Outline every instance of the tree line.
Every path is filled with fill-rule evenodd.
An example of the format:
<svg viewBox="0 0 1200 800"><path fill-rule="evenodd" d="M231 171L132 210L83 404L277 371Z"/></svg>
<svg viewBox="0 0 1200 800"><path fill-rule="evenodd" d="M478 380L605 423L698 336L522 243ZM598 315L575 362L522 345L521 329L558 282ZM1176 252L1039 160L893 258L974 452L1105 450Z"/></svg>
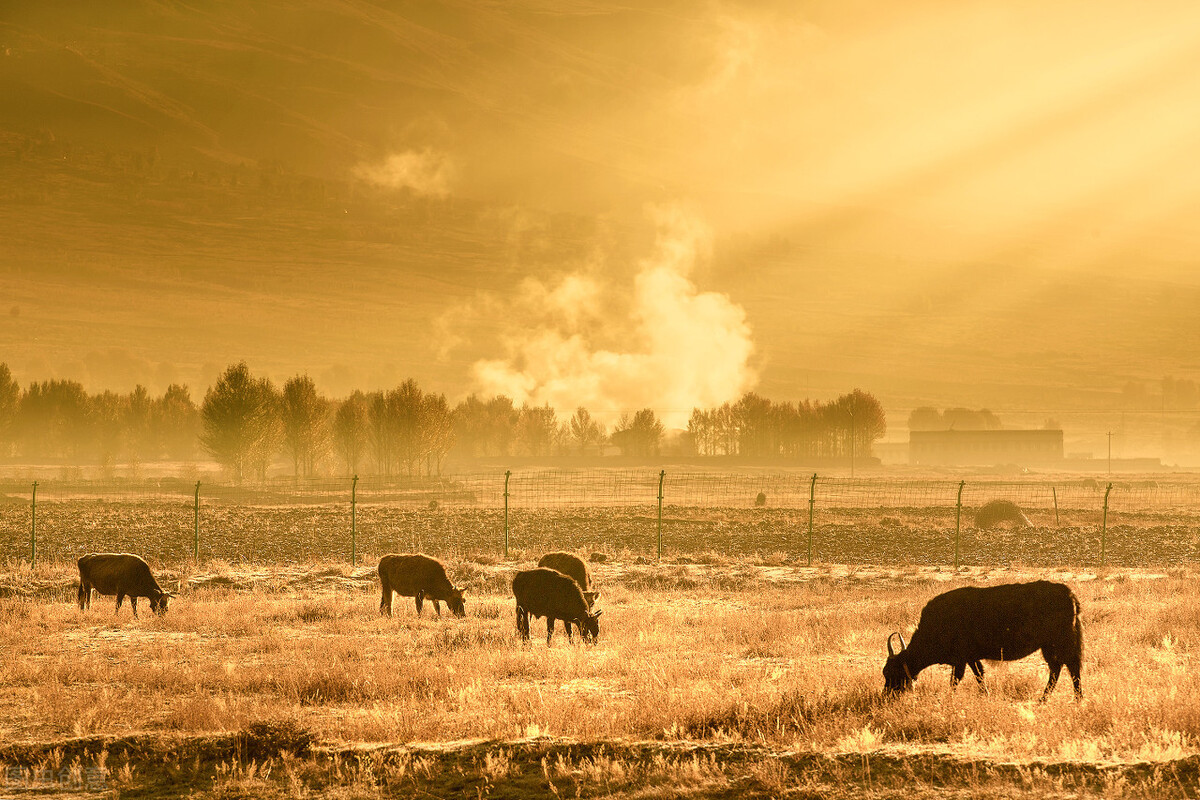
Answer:
<svg viewBox="0 0 1200 800"><path fill-rule="evenodd" d="M297 478L331 473L417 476L441 474L448 459L620 454L650 458L664 453L711 456L810 457L865 455L886 430L882 406L869 394L858 389L831 402L776 403L751 392L734 404L693 411L687 430L668 441L666 428L651 408L623 415L609 430L581 406L563 421L550 405L515 405L511 398L470 396L452 407L443 395L425 391L411 378L390 390L356 391L339 401L323 396L308 375L296 375L278 386L266 376L255 376L244 362L229 366L196 404L186 386L172 384L160 397L139 386L130 392L89 394L80 383L68 380L35 381L22 391L5 364L0 364L0 457L111 465L162 460L189 461L206 454L223 467L235 482L264 479L282 457Z"/></svg>
<svg viewBox="0 0 1200 800"><path fill-rule="evenodd" d="M749 392L736 402L705 410L695 408L688 423L688 431L696 453L703 455L735 455L760 457L811 458L843 457L870 454L874 442L886 434L886 420L883 407L875 397L864 391L857 389L825 404L819 401L777 402Z"/></svg>

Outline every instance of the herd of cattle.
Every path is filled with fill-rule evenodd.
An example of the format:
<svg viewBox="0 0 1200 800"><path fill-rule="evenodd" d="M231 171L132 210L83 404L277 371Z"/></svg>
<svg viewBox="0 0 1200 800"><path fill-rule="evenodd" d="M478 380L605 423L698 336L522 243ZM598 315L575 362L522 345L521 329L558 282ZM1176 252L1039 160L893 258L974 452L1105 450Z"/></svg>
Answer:
<svg viewBox="0 0 1200 800"><path fill-rule="evenodd" d="M983 661L1016 661L1040 650L1051 672L1041 700L1052 692L1065 665L1071 677L1076 698L1081 698L1082 632L1079 601L1069 587L1059 583L1038 581L985 587L963 587L940 594L927 603L907 646L901 633L890 634L887 643L888 656L883 671L886 693L909 691L921 670L938 663L952 666L951 684L956 686L969 666L977 681L983 682ZM518 572L512 581L518 632L523 640L529 640L529 617L546 617L548 645L557 621L562 621L569 641L573 625L586 643L597 641L601 611L592 608L600 593L594 590L586 564L571 553L550 553L541 559L537 568ZM80 609L89 608L93 590L103 595L115 595L117 612L128 595L136 618L138 597L148 598L153 612L165 614L172 593L161 588L144 559L132 554L87 554L78 560L80 579L78 602ZM380 613L391 617L393 595L414 597L418 616L426 599L432 601L439 617L443 601L455 616L465 616L464 591L452 585L441 562L421 554L385 555L377 566L382 592ZM900 650L893 649L893 639L899 639Z"/></svg>

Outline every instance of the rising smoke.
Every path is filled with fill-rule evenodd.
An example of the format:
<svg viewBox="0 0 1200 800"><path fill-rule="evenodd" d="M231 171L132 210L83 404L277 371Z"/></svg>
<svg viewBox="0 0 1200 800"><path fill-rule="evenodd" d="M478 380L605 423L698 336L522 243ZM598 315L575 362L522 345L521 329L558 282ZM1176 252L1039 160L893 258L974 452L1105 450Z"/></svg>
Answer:
<svg viewBox="0 0 1200 800"><path fill-rule="evenodd" d="M549 283L528 279L506 317L515 323L504 335L505 358L478 360L473 367L474 383L483 394L507 394L517 403L548 404L563 414L584 405L601 421L610 424L623 413L647 407L655 409L668 427L684 427L693 407L708 407L736 399L757 381L749 362L754 347L744 310L724 294L700 291L689 277L696 262L712 243L708 229L698 218L676 207L652 209L651 213L658 229L654 254L640 262L631 287L616 286L593 274L573 273Z"/></svg>
<svg viewBox="0 0 1200 800"><path fill-rule="evenodd" d="M423 150L410 150L394 153L380 163L360 163L354 170L355 176L370 183L391 188L408 189L417 194L443 197L450 193L457 171L454 162L447 154L427 148Z"/></svg>

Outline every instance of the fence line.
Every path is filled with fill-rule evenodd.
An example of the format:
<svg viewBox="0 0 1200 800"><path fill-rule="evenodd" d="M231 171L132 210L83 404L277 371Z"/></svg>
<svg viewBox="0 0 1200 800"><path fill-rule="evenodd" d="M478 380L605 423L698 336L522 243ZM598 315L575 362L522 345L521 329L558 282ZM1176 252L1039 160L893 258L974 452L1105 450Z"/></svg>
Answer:
<svg viewBox="0 0 1200 800"><path fill-rule="evenodd" d="M612 509L647 523L641 548L663 556L664 507L669 525L702 525L705 514L675 520L672 513L756 509L788 513L779 518L778 541L814 560L814 538L820 543L822 526L840 536L855 535L851 523L894 525L915 517L922 525L954 532L943 562L959 566L962 528L973 526L972 510L991 500L1009 500L1021 507L1035 526L1057 529L1064 513L1096 527L1100 564L1107 558L1109 520L1124 515L1200 514L1200 478L1103 482L1051 477L1019 481L981 478L952 480L826 477L797 470L746 470L735 472L683 469L536 469L463 473L430 478L362 477L272 480L240 486L170 478L144 480L0 482L0 518L10 555L20 537L17 507L28 505L28 559L35 566L40 552L52 543L55 509L75 503L110 511L89 524L112 527L109 519L130 517L129 504L153 504L150 522L171 528L191 522L190 556L199 562L207 542L229 531L229 513L236 509L286 509L296 511L287 524L295 528L320 525L307 551L341 556L357 564L362 532L368 552L404 539L387 517L396 513L437 515L441 536L451 540L464 534L452 510L483 513L470 518L476 529L493 529L493 548L508 557L514 523L528 541L529 514ZM88 531L88 544L103 538L103 532ZM252 554L259 542L243 539ZM411 544L431 545L423 538Z"/></svg>
<svg viewBox="0 0 1200 800"><path fill-rule="evenodd" d="M967 479L964 507L994 499L1009 499L1026 508L1092 509L1111 481L1113 508L1133 511L1174 510L1200 507L1200 477L1196 480L1063 480L1051 478L1019 481L978 478ZM583 507L637 505L655 501L661 469L530 469L512 472L509 490L514 502L527 507ZM667 504L690 507L750 507L761 492L770 508L808 508L812 473L807 471L753 471L723 472L691 468L667 469ZM502 503L505 470L419 478L358 477L356 490L363 503L429 503L499 507ZM960 478L941 480L818 476L817 493L822 505L856 508L920 508L953 506ZM350 495L354 476L307 479L276 478L240 486L204 481L202 493L205 501L243 505L339 503ZM81 499L120 501L192 499L196 480L165 478L159 479L94 481L38 480L39 492L46 501ZM30 494L31 483L0 479L0 497L22 498Z"/></svg>

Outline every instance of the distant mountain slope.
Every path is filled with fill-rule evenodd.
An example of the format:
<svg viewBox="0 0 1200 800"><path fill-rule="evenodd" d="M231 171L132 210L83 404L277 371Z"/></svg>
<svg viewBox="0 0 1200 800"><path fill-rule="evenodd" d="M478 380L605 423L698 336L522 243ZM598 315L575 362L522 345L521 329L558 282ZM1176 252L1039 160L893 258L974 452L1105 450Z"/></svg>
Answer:
<svg viewBox="0 0 1200 800"><path fill-rule="evenodd" d="M361 160L378 158L397 148L441 147L471 162L467 192L475 195L511 183L507 161L536 146L540 152L527 181L540 185L566 167L584 183L612 181L590 148L598 113L615 104L629 104L665 84L650 63L613 57L609 32L625 30L640 39L673 38L684 26L657 11L640 12L617 4L566 3L489 3L379 4L358 0L293 3L264 0L193 5L133 0L113 3L65 3L12 5L0 17L0 126L27 134L46 129L60 138L123 147L187 148L230 162L272 160L309 174L339 178Z"/></svg>
<svg viewBox="0 0 1200 800"><path fill-rule="evenodd" d="M778 87L793 88L826 118L822 79L843 103L836 71L894 53L911 66L907 39L884 50L853 49L800 79L787 67L744 105L703 105L716 93L747 94L736 80L753 39L725 7L689 3L509 2L370 3L357 0L174 2L79 2L4 4L0 19L0 351L21 380L58 373L124 389L134 381L186 380L199 387L227 362L242 358L278 377L308 369L333 393L412 377L456 396L468 390L471 363L500 353L500 320L474 313L468 331L439 328L480 293L510 295L523 278L591 266L620 283L649 252L655 231L642 215L643 204L679 200L704 210L737 208L733 223L717 217L715 253L693 275L702 288L723 290L747 310L763 392L773 397L832 396L856 385L878 392L893 409L927 403L1051 409L1113 406L1124 381L1154 381L1166 374L1200 375L1200 287L1191 268L1186 202L1146 232L1102 229L1109 205L1132 204L1124 192L1069 207L991 248L968 247L976 230L930 224L923 193L945 190L930 207L951 206L962 170L986 156L988 175L1052 134L1026 120L1015 143L991 137L930 164L885 174L883 199L832 198L818 208L792 199L811 191L805 167L822 159L793 115L774 128L750 113L780 107ZM818 55L837 41L838 3L814 3L795 38ZM852 120L869 153L887 153L892 142L871 126L873 104L904 105L880 88ZM747 164L780 183L741 182ZM1134 198L1159 198L1153 182L1128 189ZM1118 244L1095 255L1088 248L1111 234ZM937 18L941 3L904 4ZM1173 261L1152 259L1164 238ZM462 346L446 351L447 333L462 336Z"/></svg>

